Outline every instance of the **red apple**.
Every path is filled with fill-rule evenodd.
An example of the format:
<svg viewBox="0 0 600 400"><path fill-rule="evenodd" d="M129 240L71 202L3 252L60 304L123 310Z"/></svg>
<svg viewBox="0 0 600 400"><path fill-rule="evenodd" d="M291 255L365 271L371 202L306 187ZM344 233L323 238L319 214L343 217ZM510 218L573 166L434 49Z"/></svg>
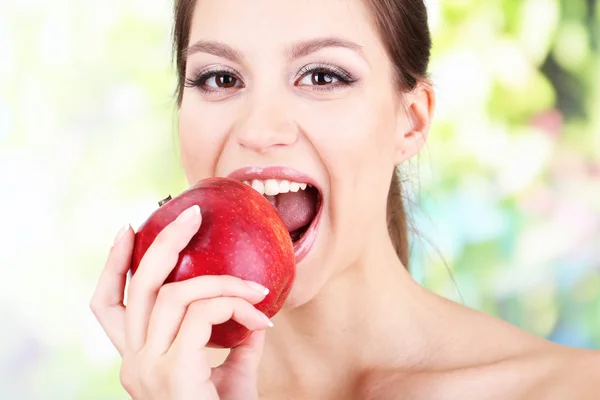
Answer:
<svg viewBox="0 0 600 400"><path fill-rule="evenodd" d="M295 258L293 245L288 231L276 210L264 197L246 184L230 178L209 178L199 182L175 198L162 201L160 206L141 226L136 234L131 270L134 275L144 254L162 229L176 218L181 212L195 204L200 206L202 217L201 226L188 245L180 254L178 262L164 283L180 281L203 275L230 275L259 283L270 290L266 298L255 306L270 318L279 311L290 291L295 275ZM208 346L213 347L232 348L243 342L251 333L248 329L230 319L227 323L214 326Z"/></svg>

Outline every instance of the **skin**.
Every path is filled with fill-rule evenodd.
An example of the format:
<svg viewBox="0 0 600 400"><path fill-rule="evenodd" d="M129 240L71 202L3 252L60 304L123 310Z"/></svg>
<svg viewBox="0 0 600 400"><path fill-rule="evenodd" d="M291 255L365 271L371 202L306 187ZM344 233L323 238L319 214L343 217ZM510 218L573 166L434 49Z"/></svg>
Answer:
<svg viewBox="0 0 600 400"><path fill-rule="evenodd" d="M504 322L437 296L416 283L397 258L388 235L385 216L386 197L393 168L417 154L426 140L435 106L434 92L425 81L409 93L400 93L393 84L392 65L361 1L282 1L199 0L193 17L190 44L209 42L211 46L195 46L187 61L187 77L190 83L209 67L231 71L185 87L180 113L181 160L189 183L211 176L224 176L241 167L282 165L297 169L316 179L323 195L324 207L318 238L310 254L297 266L297 279L283 310L276 316L264 339L268 321L251 306L262 299L261 289L230 277L202 277L161 287L160 283L173 267L178 254L201 224L200 213L170 225L157 239L131 282L127 308L123 304L123 290L134 234L129 226L118 235L92 301L92 310L123 357L121 380L134 399L185 399L189 398L266 399L370 399L458 399L475 392L478 399L592 398L600 386L600 358L597 352L562 347L531 335ZM211 326L232 317L256 332L245 344L225 355L205 348ZM357 81L348 86L302 68L324 62L349 72ZM353 45L323 47L295 58L290 56L301 43L333 37ZM223 43L239 55L236 61L223 56ZM210 359L229 358L211 374Z"/></svg>

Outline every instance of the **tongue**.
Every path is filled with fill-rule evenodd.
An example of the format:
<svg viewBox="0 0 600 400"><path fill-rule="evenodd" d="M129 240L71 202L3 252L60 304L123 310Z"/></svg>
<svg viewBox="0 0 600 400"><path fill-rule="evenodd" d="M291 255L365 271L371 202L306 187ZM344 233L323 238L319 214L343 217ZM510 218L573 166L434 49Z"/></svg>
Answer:
<svg viewBox="0 0 600 400"><path fill-rule="evenodd" d="M289 232L293 232L309 224L316 214L316 198L307 190L301 190L297 192L282 193L276 196L265 196L277 210L279 214L286 226Z"/></svg>

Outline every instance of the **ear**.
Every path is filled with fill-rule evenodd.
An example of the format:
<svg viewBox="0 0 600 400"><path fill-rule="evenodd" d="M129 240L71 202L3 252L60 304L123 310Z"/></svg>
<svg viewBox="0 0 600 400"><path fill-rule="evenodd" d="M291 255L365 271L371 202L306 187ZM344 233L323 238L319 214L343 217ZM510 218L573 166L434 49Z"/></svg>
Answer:
<svg viewBox="0 0 600 400"><path fill-rule="evenodd" d="M406 95L405 95L398 110L398 117L394 159L395 165L398 165L409 159L418 153L425 143L428 136L431 122L434 114L435 106L435 94L431 85L425 82L417 85L418 86Z"/></svg>

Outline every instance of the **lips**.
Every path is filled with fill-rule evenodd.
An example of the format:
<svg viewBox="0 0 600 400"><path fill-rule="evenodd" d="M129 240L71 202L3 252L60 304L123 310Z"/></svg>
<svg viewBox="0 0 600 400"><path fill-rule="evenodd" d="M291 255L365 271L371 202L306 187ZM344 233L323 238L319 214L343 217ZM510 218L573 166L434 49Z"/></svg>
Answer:
<svg viewBox="0 0 600 400"><path fill-rule="evenodd" d="M322 192L314 179L307 175L288 167L247 167L232 172L228 177L244 182L253 187L267 198L275 207L284 221L297 221L309 211L295 208L284 210L278 208L278 204L290 203L289 197L294 197L310 192L314 198L312 206L315 209L310 212L311 217L307 225L290 233L293 241L297 265L310 251L315 243L321 219L323 200ZM286 196L285 200L276 198ZM303 204L299 198L297 203ZM307 200L303 199L305 207ZM297 213L297 215L290 215L290 213ZM297 197L306 197L307 195Z"/></svg>

